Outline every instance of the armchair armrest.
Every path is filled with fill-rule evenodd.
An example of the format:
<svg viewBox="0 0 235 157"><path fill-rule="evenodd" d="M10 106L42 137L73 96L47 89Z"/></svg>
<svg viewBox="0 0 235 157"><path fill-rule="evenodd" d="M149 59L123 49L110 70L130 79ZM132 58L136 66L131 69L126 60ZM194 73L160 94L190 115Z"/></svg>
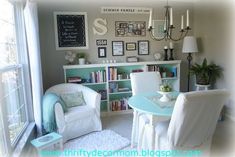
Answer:
<svg viewBox="0 0 235 157"><path fill-rule="evenodd" d="M96 109L96 113L99 118L100 116L100 109L101 95L95 91L91 89L87 88L84 88L82 92L83 92L83 94L85 101L87 105L91 106L91 107Z"/></svg>
<svg viewBox="0 0 235 157"><path fill-rule="evenodd" d="M55 105L54 112L55 110L55 115L57 128L59 133L63 132L64 128L65 130L65 124L66 126L65 122L64 113L62 107L60 103L56 103Z"/></svg>

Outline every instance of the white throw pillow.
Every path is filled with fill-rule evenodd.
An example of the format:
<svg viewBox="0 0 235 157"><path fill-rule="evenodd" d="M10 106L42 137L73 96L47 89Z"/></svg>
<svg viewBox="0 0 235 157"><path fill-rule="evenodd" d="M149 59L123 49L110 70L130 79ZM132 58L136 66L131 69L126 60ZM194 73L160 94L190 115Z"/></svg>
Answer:
<svg viewBox="0 0 235 157"><path fill-rule="evenodd" d="M66 108L70 108L72 107L86 105L85 102L83 95L83 93L81 92L75 92L73 93L64 93L60 95L62 99L65 103L65 105L68 107Z"/></svg>

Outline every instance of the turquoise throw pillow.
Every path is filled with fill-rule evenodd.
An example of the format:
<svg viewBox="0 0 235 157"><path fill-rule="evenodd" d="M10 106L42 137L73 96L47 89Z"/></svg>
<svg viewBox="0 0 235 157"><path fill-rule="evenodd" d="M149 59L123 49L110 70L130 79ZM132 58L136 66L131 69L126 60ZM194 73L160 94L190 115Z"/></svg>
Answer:
<svg viewBox="0 0 235 157"><path fill-rule="evenodd" d="M66 106L68 107L66 108L70 108L72 107L85 105L84 96L83 98L83 93L81 92L77 92L73 93L65 93L61 94L61 97L63 101L64 101Z"/></svg>

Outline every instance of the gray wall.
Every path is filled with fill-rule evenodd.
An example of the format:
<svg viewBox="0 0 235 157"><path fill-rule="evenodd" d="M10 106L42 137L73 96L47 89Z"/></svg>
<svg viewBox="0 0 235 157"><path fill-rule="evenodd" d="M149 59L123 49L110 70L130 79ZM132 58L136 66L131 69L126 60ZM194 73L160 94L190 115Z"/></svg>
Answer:
<svg viewBox="0 0 235 157"><path fill-rule="evenodd" d="M224 77L218 80L215 88L228 88L231 92L231 96L229 101L226 106L227 106L227 112L229 116L235 120L235 93L234 88L235 84L234 82L235 76L234 49L234 45L232 37L234 36L233 28L231 27L235 24L231 22L235 20L231 15L235 16L232 12L232 4L227 1L210 3L209 0L203 0L202 2L195 4L194 13L195 17L194 18L194 35L198 38L199 48L200 52L195 56L195 62L201 63L205 56L209 62L213 62L220 66L224 69L223 73Z"/></svg>
<svg viewBox="0 0 235 157"><path fill-rule="evenodd" d="M65 3L61 2L55 3L44 2L46 3L38 2L39 16L40 40L41 48L42 68L43 72L43 76L44 90L48 88L53 85L64 82L63 70L62 66L66 64L64 57L66 51L56 51L55 46L54 24L53 13L55 11L68 11L87 12L88 16L88 20L89 50L79 50L73 52L85 52L87 57L88 61L92 63L102 63L103 59L99 59L97 52L96 39L107 39L108 43L107 48L107 59L114 59L120 62L125 62L127 56L137 56L139 57L141 61L153 61L153 54L157 52L163 52L163 47L170 44L164 41L155 41L151 39L148 33L147 33L146 37L115 37L114 25L115 21L145 21L148 25L148 15L144 14L137 14L133 15L129 14L101 14L101 6L119 6L142 7L147 7L154 8L154 12L153 19L163 20L162 19L164 15L164 10L165 2L155 3L157 2L147 3L132 3L118 4L114 2L113 4L105 3L106 4L100 3L91 4L88 2L71 2ZM149 40L150 44L150 55L144 56L139 56L137 51L125 51L125 57L112 57L111 41L117 40L121 40L125 42L136 42L139 40ZM190 19L191 26L193 26L193 7L192 3L176 3L174 2L170 4L173 6L174 12L174 23L176 26L175 35L177 35L180 27L180 22L181 14L186 13L186 9L190 9L191 16ZM174 43L175 47L175 53L174 55L176 59L182 60L181 90L185 90L187 87L187 66L186 55L181 54L182 44L182 40ZM93 34L92 27L93 27L93 23L96 18L106 18L108 31L105 35L101 36ZM192 31L189 33L193 33L193 29Z"/></svg>

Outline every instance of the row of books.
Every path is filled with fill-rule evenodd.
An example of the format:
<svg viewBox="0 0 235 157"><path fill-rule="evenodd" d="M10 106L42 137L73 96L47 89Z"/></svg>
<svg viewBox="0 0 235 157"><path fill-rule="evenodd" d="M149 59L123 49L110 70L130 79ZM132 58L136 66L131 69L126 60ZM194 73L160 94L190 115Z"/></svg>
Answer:
<svg viewBox="0 0 235 157"><path fill-rule="evenodd" d="M148 71L156 71L160 72L160 73L163 78L166 77L177 77L177 67L168 68L164 67L161 67L157 65L148 65Z"/></svg>
<svg viewBox="0 0 235 157"><path fill-rule="evenodd" d="M108 69L108 80L117 80L117 74L118 76L117 72L117 68L115 67L111 67L109 68Z"/></svg>
<svg viewBox="0 0 235 157"><path fill-rule="evenodd" d="M127 103L128 99L129 98L123 98L119 100L114 100L110 102L110 108L112 111L116 111L127 110L128 106L128 101Z"/></svg>
<svg viewBox="0 0 235 157"><path fill-rule="evenodd" d="M91 72L90 75L90 80L89 78L90 82L88 83L99 83L106 82L106 71L105 70L101 70L96 72Z"/></svg>
<svg viewBox="0 0 235 157"><path fill-rule="evenodd" d="M122 74L118 73L118 71L116 67L110 67L108 70L108 80L116 80L125 79L129 79L129 74L124 74L126 73ZM143 72L143 69L135 69L130 72Z"/></svg>

